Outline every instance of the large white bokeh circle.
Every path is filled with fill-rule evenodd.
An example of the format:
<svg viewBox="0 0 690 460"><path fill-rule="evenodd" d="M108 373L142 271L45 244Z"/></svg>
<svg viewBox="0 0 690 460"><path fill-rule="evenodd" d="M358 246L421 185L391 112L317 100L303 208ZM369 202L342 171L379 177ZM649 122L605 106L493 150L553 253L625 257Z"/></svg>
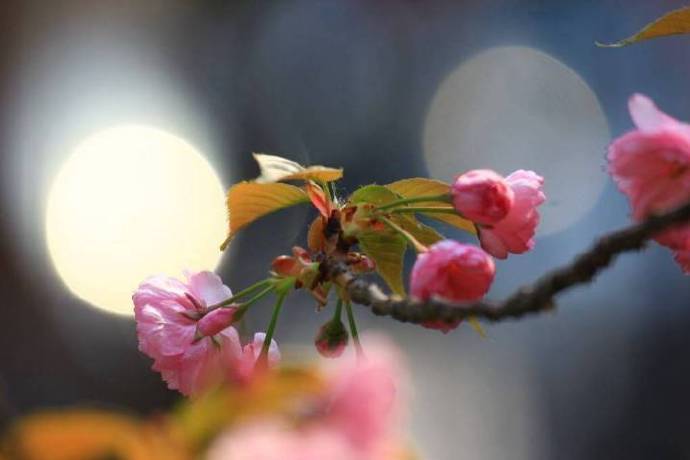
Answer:
<svg viewBox="0 0 690 460"><path fill-rule="evenodd" d="M182 139L155 128L131 125L114 127L92 135L80 143L61 168L53 183L48 196L45 226L48 248L55 268L66 285L77 296L98 307L119 314L132 314L131 294L139 283L152 274L180 275L183 269L214 269L220 258L219 245L225 237L226 223L223 186L211 166L197 150Z"/></svg>

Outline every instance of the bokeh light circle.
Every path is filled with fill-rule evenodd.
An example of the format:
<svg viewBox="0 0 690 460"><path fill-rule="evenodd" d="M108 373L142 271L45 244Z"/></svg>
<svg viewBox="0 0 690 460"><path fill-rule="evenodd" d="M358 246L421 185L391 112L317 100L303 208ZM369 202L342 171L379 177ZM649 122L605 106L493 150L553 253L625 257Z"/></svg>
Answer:
<svg viewBox="0 0 690 460"><path fill-rule="evenodd" d="M178 137L152 127L131 125L114 127L92 135L79 144L58 172L48 195L45 226L48 249L55 268L66 285L75 295L100 308L119 314L132 314L131 294L144 278L154 274L180 275L182 270L214 269L220 258L219 244L224 238L227 229L223 187L212 167L195 148Z"/></svg>
<svg viewBox="0 0 690 460"><path fill-rule="evenodd" d="M605 148L609 141L608 124L598 99L582 78L567 66L544 53L527 47L510 46L489 49L468 60L447 77L435 94L427 116L423 140L425 157L431 176L450 181L454 175L473 168L490 168L504 174L520 169L533 169L545 177L548 200L542 208L542 221L538 234L553 233L567 228L587 213L595 204L603 190L607 177L602 167Z"/></svg>

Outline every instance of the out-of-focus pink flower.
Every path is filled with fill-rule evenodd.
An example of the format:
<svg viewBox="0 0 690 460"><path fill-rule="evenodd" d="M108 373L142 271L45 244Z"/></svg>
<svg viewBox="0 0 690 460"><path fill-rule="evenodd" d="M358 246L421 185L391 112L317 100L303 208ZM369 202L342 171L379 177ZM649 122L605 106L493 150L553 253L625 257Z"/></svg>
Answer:
<svg viewBox="0 0 690 460"><path fill-rule="evenodd" d="M366 460L353 450L344 437L332 429L311 427L300 430L283 425L279 420L269 420L256 422L229 432L219 438L212 446L207 456L207 460L359 460Z"/></svg>
<svg viewBox="0 0 690 460"><path fill-rule="evenodd" d="M178 390L185 395L196 395L221 381L227 373L239 360L241 353L240 341L236 330L231 327L216 331L211 337L201 337L198 332L198 319L209 306L231 297L231 290L224 285L218 276L210 272L186 273L186 283L169 277L159 276L151 277L142 283L133 296L134 308L140 351L154 359L153 369L161 373L169 388ZM214 323L214 328L208 328L206 333L218 329Z"/></svg>
<svg viewBox="0 0 690 460"><path fill-rule="evenodd" d="M315 339L315 345L319 353L323 356L329 358L336 358L342 355L349 341L349 336L347 331L341 320L336 318L329 321L320 328Z"/></svg>
<svg viewBox="0 0 690 460"><path fill-rule="evenodd" d="M362 340L365 351L365 358L356 360L339 359L332 370L329 381L327 423L345 435L351 444L361 452L372 452L390 440L399 436L400 425L403 418L402 412L406 381L406 377L401 357L396 347L388 340L382 337L365 336Z"/></svg>
<svg viewBox="0 0 690 460"><path fill-rule="evenodd" d="M419 254L411 272L410 283L410 292L413 297L423 301L433 298L455 302L471 301L479 299L484 296L490 287L495 275L495 266L492 258L484 251L478 247L461 243L451 240L444 240L429 247L427 252ZM460 321L451 324L440 321L425 322L421 325L431 328L439 329L446 332L457 327Z"/></svg>
<svg viewBox="0 0 690 460"><path fill-rule="evenodd" d="M505 218L513 205L514 199L514 193L512 189L504 178L492 170L471 170L457 177L451 187L451 192L454 208L464 217L478 224L492 225Z"/></svg>
<svg viewBox="0 0 690 460"><path fill-rule="evenodd" d="M630 98L629 105L631 116L638 129L627 133L618 138L610 145L608 155L610 173L621 191L628 196L631 204L633 218L639 221L652 214L669 210L690 200L690 125L680 122L660 111L650 99L640 94L635 94ZM661 233L655 238L657 242L675 251L675 257L685 272L690 273L688 262L688 253L690 249L690 225L682 225Z"/></svg>
<svg viewBox="0 0 690 460"><path fill-rule="evenodd" d="M232 429L217 439L208 452L208 460L390 460L406 458L405 446L401 441L404 399L407 383L405 371L401 358L395 346L383 337L363 336L362 341L366 350L366 357L355 360L352 354L333 363L325 369L323 387L315 393L305 397L296 408L296 412L254 419L246 424Z"/></svg>
<svg viewBox="0 0 690 460"><path fill-rule="evenodd" d="M490 226L479 225L479 236L482 248L495 257L505 259L509 253L520 254L532 249L534 245L534 237L540 218L537 207L545 201L546 197L542 190L543 178L532 171L518 170L506 177L506 181L512 190L514 195L513 204L506 216L501 220Z"/></svg>
<svg viewBox="0 0 690 460"><path fill-rule="evenodd" d="M246 344L242 349L241 359L236 368L232 370L231 377L242 381L250 378L254 370L256 362L259 357L265 340L266 334L262 332L256 332L252 341ZM268 367L274 367L281 361L281 354L277 343L273 338L268 349L267 361Z"/></svg>

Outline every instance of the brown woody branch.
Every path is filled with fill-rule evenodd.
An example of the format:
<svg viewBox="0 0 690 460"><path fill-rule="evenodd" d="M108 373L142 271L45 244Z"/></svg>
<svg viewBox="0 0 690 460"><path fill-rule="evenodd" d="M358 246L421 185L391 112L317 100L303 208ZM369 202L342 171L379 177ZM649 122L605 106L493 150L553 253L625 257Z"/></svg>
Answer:
<svg viewBox="0 0 690 460"><path fill-rule="evenodd" d="M537 279L534 283L523 286L502 302L482 301L463 304L455 304L434 300L423 302L386 295L377 285L356 276L351 272L345 263L336 259L327 259L320 264L323 276L345 289L354 303L369 306L374 314L392 317L403 322L419 323L430 320L439 320L448 322L473 316L492 322L496 322L511 318L516 319L526 315L548 311L554 307L554 296L576 285L590 282L599 272L608 267L616 256L622 253L642 249L646 242L662 231L676 225L690 221L690 202L669 212L653 216L642 222L601 237L589 250L579 255L570 263L554 270Z"/></svg>

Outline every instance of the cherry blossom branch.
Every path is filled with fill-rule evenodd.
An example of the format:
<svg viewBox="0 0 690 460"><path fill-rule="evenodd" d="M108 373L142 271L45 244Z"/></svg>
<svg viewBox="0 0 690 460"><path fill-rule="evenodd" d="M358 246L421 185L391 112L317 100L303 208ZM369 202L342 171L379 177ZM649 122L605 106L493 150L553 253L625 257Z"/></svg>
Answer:
<svg viewBox="0 0 690 460"><path fill-rule="evenodd" d="M477 317L490 322L497 322L509 319L517 319L527 315L544 312L554 308L554 296L576 285L589 283L601 271L610 265L615 257L621 253L643 249L646 242L662 231L678 224L690 221L690 202L671 211L650 217L644 221L603 236L592 245L589 250L579 255L571 262L544 275L533 283L523 286L502 302L483 301L464 304L456 304L433 300L425 302L386 295L379 286L354 275L343 261L333 258L329 258L321 262L320 268L322 276L340 286L349 296L352 302L370 307L374 315L389 316L402 322L420 323L432 320L438 320L450 323L456 320Z"/></svg>

